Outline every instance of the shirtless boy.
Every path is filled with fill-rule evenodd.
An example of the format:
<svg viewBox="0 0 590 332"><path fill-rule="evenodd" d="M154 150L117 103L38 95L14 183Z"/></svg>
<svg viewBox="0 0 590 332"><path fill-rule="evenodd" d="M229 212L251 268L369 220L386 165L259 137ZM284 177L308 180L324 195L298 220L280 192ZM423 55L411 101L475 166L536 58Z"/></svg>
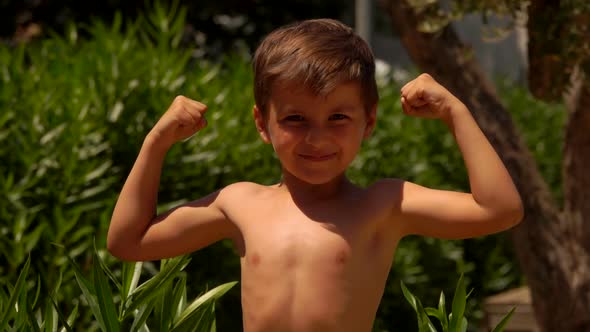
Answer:
<svg viewBox="0 0 590 332"><path fill-rule="evenodd" d="M524 214L521 199L504 165L477 125L465 105L427 74L421 75L401 88L401 102L405 115L438 119L449 127L462 153L469 175L471 194L431 189L399 179L383 179L363 189L347 180L345 171L375 126L378 96L374 75L374 58L366 43L349 28L334 20L310 20L276 30L261 43L254 57L255 85L254 121L261 139L272 146L281 163L283 179L271 187L245 182L232 184L218 191L159 215L155 214L159 179L165 154L174 143L187 138L206 126L206 105L182 96L175 98L170 107L145 138L137 159L125 183L113 213L107 241L109 252L124 260L155 260L189 253L223 239L231 239L239 252L241 264L241 289L244 329L248 332L317 331L370 332L399 239L410 234L449 239L474 237L506 230L519 222Z"/></svg>

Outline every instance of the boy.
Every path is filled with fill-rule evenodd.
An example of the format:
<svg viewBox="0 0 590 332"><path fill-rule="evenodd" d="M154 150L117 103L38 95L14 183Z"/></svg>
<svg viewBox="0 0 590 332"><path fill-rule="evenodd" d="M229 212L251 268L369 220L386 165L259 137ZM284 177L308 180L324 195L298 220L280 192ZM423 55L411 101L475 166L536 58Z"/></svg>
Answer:
<svg viewBox="0 0 590 332"><path fill-rule="evenodd" d="M375 126L378 95L374 76L375 66L371 50L351 29L336 21L323 19L306 21L276 30L261 43L254 57L255 85L255 104L253 112L256 127L263 141L272 145L281 163L283 176L279 184L264 186L246 182L233 184L209 195L156 216L155 211L160 173L166 151L176 142L187 138L206 126L206 105L178 96L147 136L116 204L106 243L112 254L124 260L153 260L190 253L222 239L231 239L241 257L241 287L244 329L248 332L263 331L370 331L382 295L397 243L405 235L412 234L451 239L480 236L508 229L518 223L524 214L521 199L506 169L464 105L431 77L423 74L401 88L401 102L406 115L440 119L449 127L459 145L469 174L472 194L430 189L398 179L383 179L365 188L356 187L345 176L346 169Z"/></svg>

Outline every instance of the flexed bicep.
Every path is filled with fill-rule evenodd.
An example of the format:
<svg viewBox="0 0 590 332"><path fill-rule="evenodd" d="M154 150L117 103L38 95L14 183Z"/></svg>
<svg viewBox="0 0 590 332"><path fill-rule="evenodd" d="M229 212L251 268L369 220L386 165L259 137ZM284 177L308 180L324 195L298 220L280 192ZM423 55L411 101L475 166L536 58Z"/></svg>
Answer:
<svg viewBox="0 0 590 332"><path fill-rule="evenodd" d="M123 259L136 260L152 260L172 257L189 253L224 239L234 239L239 231L235 225L225 216L219 202L219 191L202 198L179 206L155 217L135 245L129 246L128 251Z"/></svg>
<svg viewBox="0 0 590 332"><path fill-rule="evenodd" d="M507 216L499 214L494 210L481 205L475 200L472 194L453 191L431 189L406 181L402 185L397 213L404 235L413 234L446 239L460 239L481 236L498 232L508 229L513 225L513 221Z"/></svg>

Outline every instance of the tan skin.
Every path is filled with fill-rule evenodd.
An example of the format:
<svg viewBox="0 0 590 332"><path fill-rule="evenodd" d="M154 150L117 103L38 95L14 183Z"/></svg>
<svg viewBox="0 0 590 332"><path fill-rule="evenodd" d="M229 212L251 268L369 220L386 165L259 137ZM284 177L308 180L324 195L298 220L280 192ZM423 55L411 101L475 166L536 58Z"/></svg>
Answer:
<svg viewBox="0 0 590 332"><path fill-rule="evenodd" d="M158 183L165 152L176 142L189 137L205 126L206 105L183 97L177 98L146 138L135 164L123 188L112 216L107 245L112 254L125 260L153 260L189 253L223 239L232 239L241 257L241 282L244 330L248 332L267 331L370 331L399 239L409 234L455 239L479 236L506 230L520 221L523 213L520 197L506 169L464 105L428 75L421 75L401 89L402 105L405 113L411 116L440 119L449 126L462 152L469 175L472 194L430 189L398 179L383 179L366 188L355 186L346 179L344 172L358 151L362 140L368 138L375 125L376 107L368 112L364 109L358 85L354 83L342 84L326 97L316 96L303 89L287 84L275 87L266 115L254 107L255 122L262 139L272 145L282 164L283 178L280 184L267 186L244 182L233 184L201 199L180 206L155 217Z"/></svg>

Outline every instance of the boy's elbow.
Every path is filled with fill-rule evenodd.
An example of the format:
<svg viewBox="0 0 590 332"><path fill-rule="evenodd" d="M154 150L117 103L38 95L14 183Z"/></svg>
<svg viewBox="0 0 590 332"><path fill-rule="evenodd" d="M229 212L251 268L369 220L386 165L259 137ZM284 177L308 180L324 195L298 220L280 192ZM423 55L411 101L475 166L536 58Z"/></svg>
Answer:
<svg viewBox="0 0 590 332"><path fill-rule="evenodd" d="M130 247L128 242L124 241L121 239L117 239L116 235L109 229L109 231L107 235L106 248L111 255L121 260L128 261L135 261L133 256L133 252Z"/></svg>
<svg viewBox="0 0 590 332"><path fill-rule="evenodd" d="M112 234L109 229L109 233L107 235L106 247L109 253L113 256L117 258L122 259L121 254L124 250L121 248L121 244L117 241L115 240L113 235Z"/></svg>
<svg viewBox="0 0 590 332"><path fill-rule="evenodd" d="M521 201L519 200L518 199L518 203L515 204L508 209L505 213L504 218L507 224L507 228L511 228L516 226L517 225L523 220L525 213L524 207Z"/></svg>
<svg viewBox="0 0 590 332"><path fill-rule="evenodd" d="M117 243L107 241L107 249L110 254L114 257L118 258L120 260L130 262L138 261L138 259L133 255L133 251L127 246L124 246L116 244Z"/></svg>

